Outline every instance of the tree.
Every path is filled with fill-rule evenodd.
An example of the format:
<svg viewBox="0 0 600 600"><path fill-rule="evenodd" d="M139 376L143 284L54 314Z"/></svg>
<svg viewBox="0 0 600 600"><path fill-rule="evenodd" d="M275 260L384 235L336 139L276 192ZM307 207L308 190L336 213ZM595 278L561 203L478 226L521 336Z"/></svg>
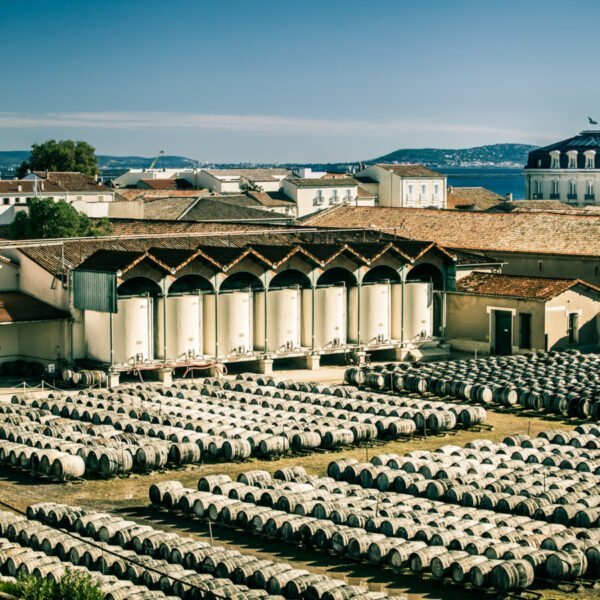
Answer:
<svg viewBox="0 0 600 600"><path fill-rule="evenodd" d="M110 222L106 219L92 220L84 214L77 211L74 207L63 200L55 201L51 198L33 198L30 202L28 211L19 212L10 227L9 232L11 239L31 239L77 237L96 236L104 235L110 232Z"/></svg>
<svg viewBox="0 0 600 600"><path fill-rule="evenodd" d="M91 176L98 175L98 160L95 153L95 148L83 141L63 140L49 140L39 144L32 144L30 159L21 163L17 170L18 178L24 177L28 171L76 171Z"/></svg>

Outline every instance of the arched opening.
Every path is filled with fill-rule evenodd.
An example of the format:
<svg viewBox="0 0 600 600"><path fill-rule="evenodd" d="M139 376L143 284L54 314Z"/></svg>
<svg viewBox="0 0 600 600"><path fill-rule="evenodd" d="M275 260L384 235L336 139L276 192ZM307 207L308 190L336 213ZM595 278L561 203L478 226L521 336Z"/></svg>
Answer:
<svg viewBox="0 0 600 600"><path fill-rule="evenodd" d="M294 269L287 269L274 276L269 285L269 289L295 287L306 288L310 287L310 279L303 273Z"/></svg>
<svg viewBox="0 0 600 600"><path fill-rule="evenodd" d="M343 285L347 287L353 287L357 285L357 280L354 274L345 268L339 267L334 267L327 270L317 279L317 285L320 286Z"/></svg>
<svg viewBox="0 0 600 600"><path fill-rule="evenodd" d="M442 273L439 268L432 264L428 263L423 263L416 266L408 272L406 279L408 281L420 281L431 282L434 290L444 290L444 282Z"/></svg>
<svg viewBox="0 0 600 600"><path fill-rule="evenodd" d="M126 280L117 287L117 296L132 296L149 295L155 297L161 295L161 290L159 285L154 281L146 277L133 277L133 278Z"/></svg>
<svg viewBox="0 0 600 600"><path fill-rule="evenodd" d="M442 335L443 312L443 298L440 292L444 290L444 281L442 273L439 268L432 264L428 263L421 263L409 271L406 278L406 282L415 281L426 282L431 283L433 291L432 297L433 307L433 326L433 335L438 337Z"/></svg>
<svg viewBox="0 0 600 600"><path fill-rule="evenodd" d="M194 274L188 274L176 279L169 288L168 293L171 294L183 294L196 293L202 291L212 291L213 289L211 282L204 277Z"/></svg>
<svg viewBox="0 0 600 600"><path fill-rule="evenodd" d="M263 289L263 285L259 278L254 274L246 272L238 272L227 277L222 283L220 287L220 291L228 291L245 290L250 289L254 291Z"/></svg>
<svg viewBox="0 0 600 600"><path fill-rule="evenodd" d="M379 265L369 270L364 277L362 281L363 284L370 283L378 283L382 282L399 283L401 280L399 273L394 269L386 265Z"/></svg>

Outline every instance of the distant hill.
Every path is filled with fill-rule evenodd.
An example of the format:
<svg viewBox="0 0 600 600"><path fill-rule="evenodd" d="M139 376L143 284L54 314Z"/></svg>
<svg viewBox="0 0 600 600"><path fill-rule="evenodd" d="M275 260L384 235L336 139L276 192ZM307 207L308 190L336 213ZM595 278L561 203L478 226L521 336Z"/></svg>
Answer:
<svg viewBox="0 0 600 600"><path fill-rule="evenodd" d="M363 161L368 165L378 162L396 163L420 163L436 168L469 167L490 167L521 168L526 162L528 153L537 147L533 145L505 143L462 149L438 149L434 148L414 149L401 149L377 158ZM104 176L112 177L130 168L148 168L154 157L99 155L99 167ZM304 166L327 170L344 172L349 167L358 163L334 162L330 163L281 163L277 164L231 163L211 164L210 167L268 167L272 166L292 168ZM19 164L29 158L29 151L20 151L0 151L0 173L4 178L13 177ZM161 157L157 164L159 168L188 168L208 165L184 156L169 155Z"/></svg>
<svg viewBox="0 0 600 600"><path fill-rule="evenodd" d="M412 149L400 149L380 157L367 161L369 163L419 163L434 167L513 167L517 168L525 165L528 153L536 148L536 146L524 144L504 143L461 149L440 149L434 148Z"/></svg>

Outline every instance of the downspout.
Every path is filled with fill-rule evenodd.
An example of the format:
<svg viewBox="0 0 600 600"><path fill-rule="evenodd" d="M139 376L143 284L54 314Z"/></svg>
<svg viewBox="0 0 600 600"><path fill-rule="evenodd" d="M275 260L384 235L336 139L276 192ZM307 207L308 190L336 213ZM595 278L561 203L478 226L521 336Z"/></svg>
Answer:
<svg viewBox="0 0 600 600"><path fill-rule="evenodd" d="M267 288L267 274L265 271L264 278L264 353L267 354L268 350L268 304L267 295L268 297Z"/></svg>
<svg viewBox="0 0 600 600"><path fill-rule="evenodd" d="M359 278L357 282L357 345L360 350L361 338L361 306L362 284L362 278Z"/></svg>
<svg viewBox="0 0 600 600"><path fill-rule="evenodd" d="M168 291L165 289L163 289L163 354L164 354L163 358L163 362L167 362L168 343L167 342L167 305Z"/></svg>
<svg viewBox="0 0 600 600"><path fill-rule="evenodd" d="M314 354L315 348L315 298L316 290L314 278L314 271L313 269L312 278L311 295L312 299L311 310L312 337L311 350Z"/></svg>
<svg viewBox="0 0 600 600"><path fill-rule="evenodd" d="M215 330L215 358L218 359L219 357L219 345L218 332L219 334L218 325L218 319L219 315L218 311L219 295L219 289L217 285L217 275L215 274L214 282L215 292L215 322L214 326Z"/></svg>

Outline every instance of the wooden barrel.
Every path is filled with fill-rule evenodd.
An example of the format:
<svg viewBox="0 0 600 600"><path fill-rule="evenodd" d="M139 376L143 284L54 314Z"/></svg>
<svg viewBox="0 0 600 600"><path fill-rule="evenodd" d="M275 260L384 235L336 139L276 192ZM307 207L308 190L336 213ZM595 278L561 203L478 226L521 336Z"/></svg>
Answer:
<svg viewBox="0 0 600 600"><path fill-rule="evenodd" d="M85 473L85 463L81 457L74 455L65 454L56 458L52 463L51 472L52 477L60 481L70 480L82 478Z"/></svg>
<svg viewBox="0 0 600 600"><path fill-rule="evenodd" d="M492 572L495 567L503 562L499 560L489 560L473 567L470 572L470 581L473 586L477 588L488 589L492 587Z"/></svg>
<svg viewBox="0 0 600 600"><path fill-rule="evenodd" d="M149 488L149 498L151 503L158 506L162 504L163 497L165 492L174 489L182 489L183 487L182 483L178 481L164 481L151 484Z"/></svg>
<svg viewBox="0 0 600 600"><path fill-rule="evenodd" d="M568 580L583 576L587 570L588 565L586 555L583 551L575 550L568 552L561 550L550 554L546 563L546 572L548 577L559 580Z"/></svg>
<svg viewBox="0 0 600 600"><path fill-rule="evenodd" d="M179 465L195 463L199 462L201 458L201 451L198 445L193 442L180 442L172 445L169 450L169 462L171 462Z"/></svg>
<svg viewBox="0 0 600 600"><path fill-rule="evenodd" d="M444 548L444 551L432 557L430 565L432 575L437 578L443 578L449 575L451 566L456 560L467 556L467 552L458 550L449 551Z"/></svg>
<svg viewBox="0 0 600 600"><path fill-rule="evenodd" d="M253 471L248 471L238 474L237 481L245 485L250 486L254 486L263 482L268 482L272 479L271 475L268 471L262 470L251 470Z"/></svg>
<svg viewBox="0 0 600 600"><path fill-rule="evenodd" d="M198 482L198 491L211 492L215 486L220 484L227 483L232 481L230 476L225 474L218 474L214 475L209 475L201 477Z"/></svg>
<svg viewBox="0 0 600 600"><path fill-rule="evenodd" d="M526 560L511 560L503 561L494 567L491 576L493 587L502 592L510 592L524 589L532 585L535 577L535 573L531 564Z"/></svg>
<svg viewBox="0 0 600 600"><path fill-rule="evenodd" d="M412 553L409 558L409 566L410 570L416 573L420 573L429 568L433 557L448 553L447 549L441 546L430 546Z"/></svg>
<svg viewBox="0 0 600 600"><path fill-rule="evenodd" d="M471 570L474 566L483 563L489 559L484 556L476 556L468 555L468 556L457 559L452 564L450 568L451 575L453 580L458 583L461 583L468 580L469 574Z"/></svg>
<svg viewBox="0 0 600 600"><path fill-rule="evenodd" d="M250 457L252 450L250 443L246 440L240 439L229 439L224 441L222 448L222 453L226 460L243 460Z"/></svg>

